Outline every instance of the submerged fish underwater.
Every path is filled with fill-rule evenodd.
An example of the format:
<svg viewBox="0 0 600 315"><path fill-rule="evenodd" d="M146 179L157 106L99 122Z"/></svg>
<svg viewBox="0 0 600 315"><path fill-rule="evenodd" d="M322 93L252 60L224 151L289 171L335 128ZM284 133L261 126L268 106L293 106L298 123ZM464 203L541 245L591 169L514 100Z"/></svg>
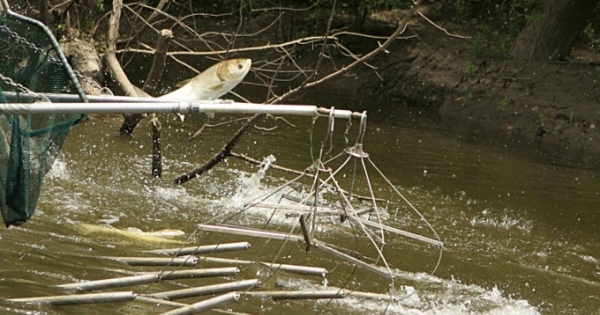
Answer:
<svg viewBox="0 0 600 315"><path fill-rule="evenodd" d="M80 223L74 226L75 229L79 234L87 236L103 236L107 238L118 239L121 241L134 241L146 243L167 243L178 244L182 243L182 240L174 239L172 238L184 236L185 234L182 230L168 229L156 231L146 232L136 228L119 229L108 225L101 225L82 223Z"/></svg>

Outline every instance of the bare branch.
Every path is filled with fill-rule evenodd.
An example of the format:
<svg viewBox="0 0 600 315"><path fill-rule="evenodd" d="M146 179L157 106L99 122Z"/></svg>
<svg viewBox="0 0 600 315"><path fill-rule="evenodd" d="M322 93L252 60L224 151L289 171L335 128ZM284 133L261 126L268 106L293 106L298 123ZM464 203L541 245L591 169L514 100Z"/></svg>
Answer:
<svg viewBox="0 0 600 315"><path fill-rule="evenodd" d="M236 119L221 123L210 125L212 124L203 124L201 128L187 140L190 142L192 141L196 138L202 133L205 128L209 128L218 127L231 124L236 122L249 120L252 117L245 117L247 118L242 118Z"/></svg>
<svg viewBox="0 0 600 315"><path fill-rule="evenodd" d="M165 66L166 58L170 41L173 36L172 30L165 29L160 32L161 36L159 38L151 69L145 81L143 88L144 91L150 94L154 94L157 87Z"/></svg>
<svg viewBox="0 0 600 315"><path fill-rule="evenodd" d="M221 54L268 50L269 49L281 48L297 44L308 44L321 42L324 38L323 36L312 36L310 37L306 37L294 40L279 44L270 44L259 46L244 47L240 48L227 50L225 49L220 50L204 51L174 51L167 54L170 56L178 55L189 56L212 56ZM148 50L129 48L117 50L117 53L132 52L138 53L149 54L154 53ZM335 36L327 36L326 39L335 39Z"/></svg>
<svg viewBox="0 0 600 315"><path fill-rule="evenodd" d="M290 126L298 129L298 127L290 122L286 119L283 117L279 117L273 116L269 114L268 113L267 117L275 120L276 121L281 120L283 121Z"/></svg>
<svg viewBox="0 0 600 315"><path fill-rule="evenodd" d="M419 11L416 12L424 19L432 25L440 30L444 31L446 35L448 35L454 37L465 39L469 39L473 37L469 36L464 36L450 33L444 28L438 25L428 18L422 13Z"/></svg>
<svg viewBox="0 0 600 315"><path fill-rule="evenodd" d="M254 128L258 129L256 130L267 131L272 131L278 128L278 126L268 127L262 127L255 125L254 124Z"/></svg>
<svg viewBox="0 0 600 315"><path fill-rule="evenodd" d="M297 93L303 88L309 88L315 86L349 71L350 70L368 60L377 54L383 51L401 34L405 31L409 20L416 11L422 0L417 0L402 20L396 30L384 43L374 50L341 69L330 74L318 80L306 84L289 91L281 96L270 101L270 103L277 103Z"/></svg>
<svg viewBox="0 0 600 315"><path fill-rule="evenodd" d="M156 7L155 12L154 10L146 20L145 18L144 24L140 27L138 29L133 38L138 38L143 31L145 31L145 26L149 25L159 14L158 11L161 11L168 2L168 0L160 0Z"/></svg>
<svg viewBox="0 0 600 315"><path fill-rule="evenodd" d="M108 66L113 76L127 96L138 96L128 78L122 68L116 57L116 44L118 37L119 22L123 5L122 0L113 0L113 10L109 22L108 41L108 45L106 53L106 58Z"/></svg>
<svg viewBox="0 0 600 315"><path fill-rule="evenodd" d="M174 182L177 184L183 184L190 180L199 176L213 167L231 155L231 151L239 141L243 135L247 132L250 127L254 125L258 121L266 115L261 114L257 114L248 120L233 136L228 142L227 144L222 147L220 151L213 156L213 157L198 168L186 174L180 176L176 178Z"/></svg>
<svg viewBox="0 0 600 315"><path fill-rule="evenodd" d="M283 7L279 7L259 8L252 8L251 3L250 5L251 11L255 12L266 11L278 10L283 11L307 11L317 6L320 2L320 0L319 0L314 3L308 7L302 8Z"/></svg>

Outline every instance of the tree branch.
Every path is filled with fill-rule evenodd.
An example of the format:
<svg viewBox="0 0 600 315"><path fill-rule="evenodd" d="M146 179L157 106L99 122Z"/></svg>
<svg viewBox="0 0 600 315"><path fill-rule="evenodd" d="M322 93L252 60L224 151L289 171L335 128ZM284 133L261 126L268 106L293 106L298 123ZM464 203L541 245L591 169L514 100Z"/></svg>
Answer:
<svg viewBox="0 0 600 315"><path fill-rule="evenodd" d="M422 0L417 0L406 15L401 21L398 27L393 34L388 37L386 41L377 48L362 57L357 59L349 65L322 78L314 81L308 81L313 77L314 73L309 76L300 86L280 96L271 99L268 103L274 103L279 102L297 93L303 89L315 86L340 75L347 72L357 66L364 63L377 54L383 51L404 32L408 23L409 19L413 16L416 11L418 6ZM175 179L175 184L183 184L190 180L199 176L213 167L226 158L232 155L231 151L239 141L244 134L257 122L266 116L263 114L256 114L241 127L221 150L217 153L209 160L199 167L186 174L180 176ZM323 36L314 36L315 40L324 40L330 38L327 33ZM321 51L320 58L322 57L324 47ZM240 48L238 51L244 50ZM330 18L329 23L332 23Z"/></svg>
<svg viewBox="0 0 600 315"><path fill-rule="evenodd" d="M183 184L192 179L198 177L231 155L232 150L242 137L258 120L259 120L266 116L263 114L256 114L245 123L234 135L228 142L227 144L223 146L219 152L201 166L199 168L195 169L188 173L180 176L175 179L175 184Z"/></svg>
<svg viewBox="0 0 600 315"><path fill-rule="evenodd" d="M313 87L347 72L359 65L367 61L379 53L385 50L391 43L395 41L397 37L405 31L409 20L415 13L422 0L417 0L405 16L401 21L398 27L393 34L389 36L387 40L377 48L346 66L341 69L330 74L318 80L307 83L287 92L284 94L271 100L270 103L277 103L297 93L303 89Z"/></svg>
<svg viewBox="0 0 600 315"><path fill-rule="evenodd" d="M113 10L109 21L108 44L105 57L111 73L123 91L128 96L138 96L127 76L121 66L116 57L116 45L118 37L119 24L123 2L122 0L113 0Z"/></svg>

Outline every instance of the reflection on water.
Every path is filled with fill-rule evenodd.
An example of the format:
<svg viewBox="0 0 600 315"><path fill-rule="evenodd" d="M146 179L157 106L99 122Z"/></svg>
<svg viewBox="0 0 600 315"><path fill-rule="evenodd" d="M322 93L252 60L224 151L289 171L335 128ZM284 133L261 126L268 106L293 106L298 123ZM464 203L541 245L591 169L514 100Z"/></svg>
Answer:
<svg viewBox="0 0 600 315"><path fill-rule="evenodd" d="M490 148L425 129L370 121L364 147L372 159L435 227L446 246L441 264L434 276L426 274L435 264L437 255L425 246L398 238L389 238L390 247L402 249L385 253L397 275L395 293L406 297L399 303L390 305L382 301L365 301L354 298L331 302L274 302L245 297L231 309L252 314L363 314L380 313L387 308L389 314L593 314L600 308L600 219L597 214L600 197L600 175L597 171L553 165L550 161L512 153L512 148ZM177 229L191 234L197 224L215 215L233 211L246 201L292 178L271 169L258 184L249 185L248 181L259 168L231 159L214 169L210 173L183 186L174 186L170 180L208 160L230 136L235 127L206 130L198 141L188 143L187 139L206 118L197 116L182 123L165 116L163 120L164 180L150 178L150 130L144 122L130 139L118 136L119 119L101 119L76 127L65 145L64 152L48 176L38 209L31 221L21 227L2 230L0 236L2 267L0 271L0 296L4 298L58 294L64 293L52 285L127 275L139 270L100 257L105 256L130 256L139 251L162 247L152 242L116 234L83 234L76 228L81 224L107 224L118 229L135 228L145 231ZM310 164L310 118L291 118L298 128L283 125L272 131L252 130L235 150L260 159L273 154L281 165L302 169ZM279 273L274 280L266 270L253 266L243 268L242 278L269 279L263 286L268 289L277 281L290 288L321 288L325 285L339 285L353 269L319 252L304 253L301 247L287 246L283 262L322 266L334 271L325 280ZM139 303L62 307L25 306L2 301L0 306L6 314L158 314L171 308ZM375 277L359 271L348 286L357 286L366 278L361 290L386 290ZM270 214L252 212L236 218L237 222L259 227ZM198 234L193 240L210 244L220 241L250 241L242 237ZM416 219L388 209L390 219L398 226L410 227L418 223ZM328 239L344 242L353 237L342 228L323 231ZM339 123L335 135L334 152L344 148L344 123ZM383 181L374 177L373 187L380 197L389 197ZM184 287L190 283L182 281L159 285L161 290ZM318 124L313 141L318 148L325 124ZM195 285L241 279L236 278L199 280ZM244 253L225 253L218 256L245 259ZM158 292L159 287L135 287L136 291ZM280 247L275 245L262 254L272 257ZM262 248L266 243L260 240L253 243L253 248ZM421 118L407 117L405 121L424 123ZM263 121L260 126L272 126L275 121ZM349 176L340 179L343 185L351 182ZM285 230L284 216L277 218ZM222 266L204 262L201 266Z"/></svg>

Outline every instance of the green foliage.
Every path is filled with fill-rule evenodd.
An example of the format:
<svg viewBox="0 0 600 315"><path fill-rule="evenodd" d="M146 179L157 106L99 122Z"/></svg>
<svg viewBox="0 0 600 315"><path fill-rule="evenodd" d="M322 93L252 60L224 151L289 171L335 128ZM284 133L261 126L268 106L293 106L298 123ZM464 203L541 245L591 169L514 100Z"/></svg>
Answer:
<svg viewBox="0 0 600 315"><path fill-rule="evenodd" d="M468 87L465 87L462 91L464 98L468 100L472 100L474 97L473 93L470 91Z"/></svg>
<svg viewBox="0 0 600 315"><path fill-rule="evenodd" d="M486 36L481 33L479 33L473 37L469 46L469 51L476 56L480 56L484 54L488 42L486 38Z"/></svg>
<svg viewBox="0 0 600 315"><path fill-rule="evenodd" d="M473 63L469 62L466 67L466 71L470 74L474 74L475 72L475 67Z"/></svg>
<svg viewBox="0 0 600 315"><path fill-rule="evenodd" d="M591 22L587 24L588 25L584 28L583 33L585 38L591 42L594 42L596 39L595 30Z"/></svg>
<svg viewBox="0 0 600 315"><path fill-rule="evenodd" d="M505 95L503 99L500 101L499 108L503 110L506 110L511 101L511 99L507 96Z"/></svg>
<svg viewBox="0 0 600 315"><path fill-rule="evenodd" d="M441 0L445 7L442 11L453 12L466 29L474 28L476 31L472 38L469 48L470 52L477 57L494 58L500 59L505 58L516 37L524 25L529 21L540 19L542 15L535 12L534 7L542 2L539 0L495 0L483 1L461 0Z"/></svg>
<svg viewBox="0 0 600 315"><path fill-rule="evenodd" d="M95 24L95 21L93 20L88 20L87 22L86 20L85 27L85 31L88 32L92 32L90 31L94 28Z"/></svg>
<svg viewBox="0 0 600 315"><path fill-rule="evenodd" d="M469 48L470 52L477 57L484 57L503 58L508 52L513 43L514 37L510 34L500 34L500 32L492 29L489 25L483 24L478 27L478 32L472 39Z"/></svg>
<svg viewBox="0 0 600 315"><path fill-rule="evenodd" d="M536 21L542 18L544 16L541 14L525 14L524 17L526 21Z"/></svg>
<svg viewBox="0 0 600 315"><path fill-rule="evenodd" d="M583 30L581 36L585 44L594 49L598 52L599 50L600 52L600 39L599 39L594 26L594 23L590 22L589 22ZM600 68L600 67L596 67L597 72Z"/></svg>
<svg viewBox="0 0 600 315"><path fill-rule="evenodd" d="M409 0L340 0L336 2L336 11L339 16L344 16L353 18L353 27L357 30L362 30L370 17L371 13L378 10L391 10L395 8L406 8L413 3ZM316 11L320 10L325 11L325 14L329 15L333 2L332 0L320 0ZM311 0L311 2L315 2L318 0Z"/></svg>
<svg viewBox="0 0 600 315"><path fill-rule="evenodd" d="M105 10L104 0L96 0L96 7L100 12L104 12L106 9Z"/></svg>
<svg viewBox="0 0 600 315"><path fill-rule="evenodd" d="M554 126L554 129L555 133L560 133L562 130L563 126L562 124L558 124Z"/></svg>
<svg viewBox="0 0 600 315"><path fill-rule="evenodd" d="M95 42L95 46L96 50L100 53L105 53L108 47L107 44L107 40L106 35L102 34L101 36L100 34L99 40Z"/></svg>

